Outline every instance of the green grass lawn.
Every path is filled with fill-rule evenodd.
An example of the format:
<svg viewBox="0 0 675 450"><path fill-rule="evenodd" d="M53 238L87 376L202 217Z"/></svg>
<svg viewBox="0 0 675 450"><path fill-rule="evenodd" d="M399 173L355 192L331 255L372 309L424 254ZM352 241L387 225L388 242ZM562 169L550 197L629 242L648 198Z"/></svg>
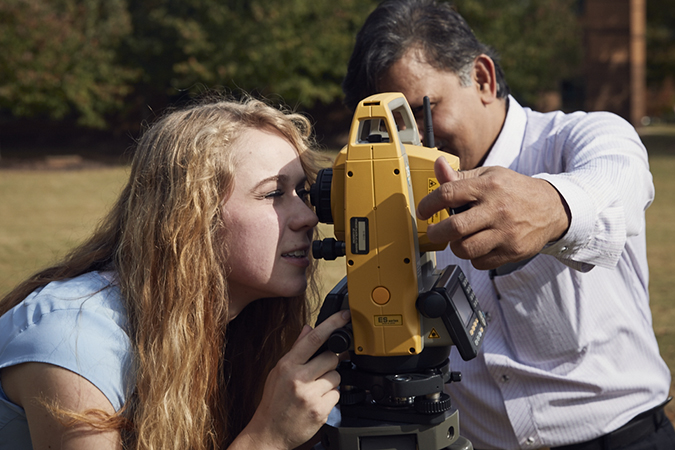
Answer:
<svg viewBox="0 0 675 450"><path fill-rule="evenodd" d="M642 131L641 135L650 155L650 164L656 191L655 200L646 213L647 225L647 248L650 272L650 296L654 330L664 359L670 368L671 373L675 374L675 305L673 301L675 294L675 127L659 129L647 129ZM675 424L675 402L671 402L665 410L669 417ZM671 395L675 396L675 380L671 384Z"/></svg>
<svg viewBox="0 0 675 450"><path fill-rule="evenodd" d="M75 171L24 171L0 170L0 296L28 275L61 257L90 233L102 216L110 207L120 191L127 175L127 167L110 168Z"/></svg>
<svg viewBox="0 0 675 450"><path fill-rule="evenodd" d="M650 271L650 296L654 330L660 347L661 353L670 369L671 373L675 374L675 310L673 300L675 293L675 176L675 152L671 155L655 155L650 158L651 167L656 188L656 194L654 202L647 212L647 247ZM672 401L667 407L666 411L670 419L675 422L675 406ZM675 382L671 382L671 395L675 396Z"/></svg>
<svg viewBox="0 0 675 450"><path fill-rule="evenodd" d="M111 205L124 184L129 171L124 167L70 171L26 171L0 170L0 297L23 278L61 257L88 234ZM656 189L656 199L647 212L647 242L651 276L650 289L654 327L663 357L675 374L675 309L672 301L675 289L675 129L663 131L648 130L641 135L650 153L650 161ZM344 262L339 260L332 262L321 262L320 273L322 292L326 292L344 275ZM675 421L675 405L671 404L666 410L670 418ZM320 233L331 236L330 226L320 226ZM671 394L675 394L675 389L671 388Z"/></svg>

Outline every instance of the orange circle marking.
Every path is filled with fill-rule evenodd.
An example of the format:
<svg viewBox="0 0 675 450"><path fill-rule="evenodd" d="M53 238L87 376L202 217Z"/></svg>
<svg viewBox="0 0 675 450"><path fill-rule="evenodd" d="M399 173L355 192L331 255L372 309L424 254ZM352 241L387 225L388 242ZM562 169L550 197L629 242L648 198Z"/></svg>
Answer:
<svg viewBox="0 0 675 450"><path fill-rule="evenodd" d="M389 302L390 298L391 298L390 293L385 287L379 286L374 289L371 295L373 301L379 305L383 305Z"/></svg>

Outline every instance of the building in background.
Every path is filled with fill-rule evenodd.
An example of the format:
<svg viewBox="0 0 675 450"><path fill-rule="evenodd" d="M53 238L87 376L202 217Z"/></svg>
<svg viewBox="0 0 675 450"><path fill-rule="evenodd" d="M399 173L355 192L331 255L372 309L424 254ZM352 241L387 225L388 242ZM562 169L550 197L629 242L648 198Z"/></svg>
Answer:
<svg viewBox="0 0 675 450"><path fill-rule="evenodd" d="M583 97L582 109L589 111L605 110L618 114L637 126L641 125L646 112L646 0L582 0L580 7L585 55L584 57L581 93L578 89L571 89L572 94L567 97L577 104ZM565 89L563 85L563 100L565 97Z"/></svg>

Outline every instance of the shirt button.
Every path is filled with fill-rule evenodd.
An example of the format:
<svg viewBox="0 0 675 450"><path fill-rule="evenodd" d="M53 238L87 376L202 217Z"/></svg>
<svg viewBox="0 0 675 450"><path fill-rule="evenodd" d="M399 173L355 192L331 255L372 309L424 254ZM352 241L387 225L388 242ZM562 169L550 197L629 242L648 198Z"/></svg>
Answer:
<svg viewBox="0 0 675 450"><path fill-rule="evenodd" d="M568 246L564 246L560 249L559 253L562 254L568 250Z"/></svg>
<svg viewBox="0 0 675 450"><path fill-rule="evenodd" d="M526 440L527 445L533 445L535 443L535 439L532 437L528 437Z"/></svg>
<svg viewBox="0 0 675 450"><path fill-rule="evenodd" d="M507 375L502 375L501 380L503 382L508 382L510 379L511 378Z"/></svg>

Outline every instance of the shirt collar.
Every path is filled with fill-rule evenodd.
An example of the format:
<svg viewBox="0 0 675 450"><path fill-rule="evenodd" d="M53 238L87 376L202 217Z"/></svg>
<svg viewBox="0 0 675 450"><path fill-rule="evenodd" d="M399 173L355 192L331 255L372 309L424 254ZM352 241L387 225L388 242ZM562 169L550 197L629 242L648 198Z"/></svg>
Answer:
<svg viewBox="0 0 675 450"><path fill-rule="evenodd" d="M484 166L499 166L513 169L514 163L519 154L524 137L527 118L525 111L521 105L511 96L508 97L508 110L504 124L497 139L493 145L483 165Z"/></svg>

